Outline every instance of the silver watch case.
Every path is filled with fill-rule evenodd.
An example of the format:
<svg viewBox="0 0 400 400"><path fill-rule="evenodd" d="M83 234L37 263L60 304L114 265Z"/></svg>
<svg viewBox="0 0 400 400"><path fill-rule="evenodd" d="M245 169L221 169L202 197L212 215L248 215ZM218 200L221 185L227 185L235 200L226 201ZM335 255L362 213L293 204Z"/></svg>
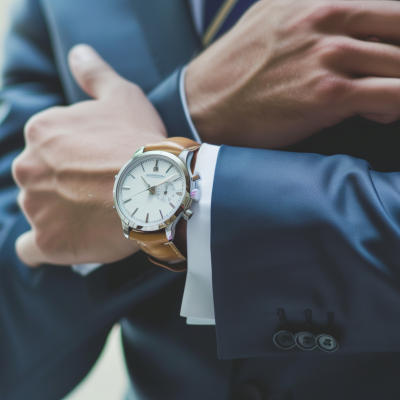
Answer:
<svg viewBox="0 0 400 400"><path fill-rule="evenodd" d="M175 228L177 223L181 217L188 219L191 217L192 213L190 210L193 200L190 195L191 192L196 189L196 183L191 172L190 163L193 156L193 152L186 149L182 151L178 157L177 157L171 153L163 151L149 151L144 153L144 146L136 151L134 155L121 169L115 177L115 181L113 191L114 206L121 220L123 230L125 237L129 238L130 229L141 232L147 232L165 229L167 239L171 241L175 234ZM117 188L121 177L126 169L139 159L147 157L152 155L156 155L168 158L175 162L182 170L184 174L186 182L186 189L181 203L174 215L173 215L167 220L160 224L149 226L141 226L129 220L123 213L117 201Z"/></svg>

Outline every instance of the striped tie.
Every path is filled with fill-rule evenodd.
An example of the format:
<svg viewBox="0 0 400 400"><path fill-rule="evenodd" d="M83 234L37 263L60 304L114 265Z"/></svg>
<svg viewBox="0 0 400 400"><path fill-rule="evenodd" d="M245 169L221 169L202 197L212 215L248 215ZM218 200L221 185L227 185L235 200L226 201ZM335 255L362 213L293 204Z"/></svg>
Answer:
<svg viewBox="0 0 400 400"><path fill-rule="evenodd" d="M258 0L205 0L204 25L204 34L202 40L204 46L207 46L231 28L252 4Z"/></svg>

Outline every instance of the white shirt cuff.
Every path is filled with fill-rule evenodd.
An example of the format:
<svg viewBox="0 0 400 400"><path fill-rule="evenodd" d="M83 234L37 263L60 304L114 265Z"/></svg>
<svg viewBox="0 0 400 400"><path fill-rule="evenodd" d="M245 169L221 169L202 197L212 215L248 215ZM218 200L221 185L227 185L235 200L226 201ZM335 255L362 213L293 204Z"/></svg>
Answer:
<svg viewBox="0 0 400 400"><path fill-rule="evenodd" d="M85 276L89 274L104 264L96 263L87 263L89 264L72 265L72 270L77 273L83 276Z"/></svg>
<svg viewBox="0 0 400 400"><path fill-rule="evenodd" d="M202 180L197 184L202 193L199 202L194 202L191 208L194 213L192 217L188 222L187 229L188 270L181 310L181 316L188 318L187 323L194 324L198 324L199 319L205 319L202 324L215 324L212 279L211 248L211 202L213 183L217 159L220 147L203 143L199 151L196 164L195 171L200 173Z"/></svg>
<svg viewBox="0 0 400 400"><path fill-rule="evenodd" d="M181 72L179 85L181 102L182 102L182 105L186 119L191 130L194 138L198 143L202 143L201 139L192 121L187 104L186 94L185 89L185 79L187 67L186 65L182 70Z"/></svg>
<svg viewBox="0 0 400 400"><path fill-rule="evenodd" d="M187 318L187 320L186 320L188 325L215 325L215 319L196 318Z"/></svg>

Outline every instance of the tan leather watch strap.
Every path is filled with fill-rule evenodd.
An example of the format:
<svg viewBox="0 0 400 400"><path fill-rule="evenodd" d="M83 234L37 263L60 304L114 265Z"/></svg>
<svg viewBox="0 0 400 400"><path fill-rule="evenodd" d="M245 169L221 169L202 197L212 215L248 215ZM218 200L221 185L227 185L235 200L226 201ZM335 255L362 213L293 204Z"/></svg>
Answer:
<svg viewBox="0 0 400 400"><path fill-rule="evenodd" d="M173 154L178 157L183 150L186 149L193 151L197 150L201 146L196 142L187 138L181 137L174 137L172 138L168 138L161 142L150 144L145 146L144 152L153 151L164 151L169 152Z"/></svg>
<svg viewBox="0 0 400 400"><path fill-rule="evenodd" d="M130 230L129 238L133 240L139 245L141 249L149 255L149 259L154 263L176 272L183 271L187 269L186 259L177 248L172 241L169 241L166 236L165 229L152 232L141 232ZM177 156L185 149L192 151L197 151L200 146L198 143L186 138L180 137L175 137L173 138L168 138L161 142L152 144L145 146L144 152L153 151L165 151L173 154Z"/></svg>
<svg viewBox="0 0 400 400"><path fill-rule="evenodd" d="M183 266L182 263L187 260L179 251L173 243L168 241L164 230L146 233L130 230L129 238L135 241L145 253L149 255L150 261L176 272L183 271L187 269L186 262ZM177 264L169 264L173 262Z"/></svg>

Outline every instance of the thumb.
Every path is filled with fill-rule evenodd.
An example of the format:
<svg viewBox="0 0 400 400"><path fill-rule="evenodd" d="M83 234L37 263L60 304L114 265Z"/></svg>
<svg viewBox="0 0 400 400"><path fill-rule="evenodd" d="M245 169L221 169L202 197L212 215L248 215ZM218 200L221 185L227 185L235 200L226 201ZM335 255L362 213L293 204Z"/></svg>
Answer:
<svg viewBox="0 0 400 400"><path fill-rule="evenodd" d="M99 55L92 47L84 44L80 44L73 47L69 53L69 63L70 69L76 81L83 90L90 96L96 99L107 97L108 94L125 80L112 69Z"/></svg>
<svg viewBox="0 0 400 400"><path fill-rule="evenodd" d="M27 265L31 267L36 267L45 262L45 258L43 254L37 246L35 242L33 231L28 231L18 237L15 245L16 247L16 252L19 258Z"/></svg>

